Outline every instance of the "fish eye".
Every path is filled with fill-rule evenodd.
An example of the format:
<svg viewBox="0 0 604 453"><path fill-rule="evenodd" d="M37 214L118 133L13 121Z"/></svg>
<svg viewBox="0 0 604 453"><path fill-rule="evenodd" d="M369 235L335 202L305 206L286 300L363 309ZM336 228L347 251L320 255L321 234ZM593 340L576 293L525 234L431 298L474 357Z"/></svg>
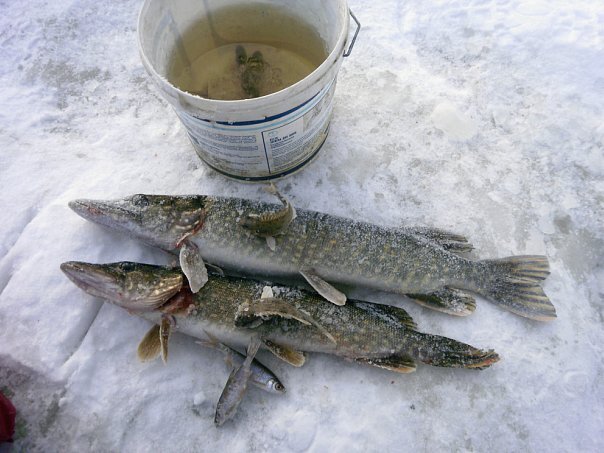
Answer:
<svg viewBox="0 0 604 453"><path fill-rule="evenodd" d="M149 201L147 196L141 194L137 194L132 197L132 202L136 205L141 207L145 207L149 205Z"/></svg>
<svg viewBox="0 0 604 453"><path fill-rule="evenodd" d="M284 390L284 386L281 383L277 382L276 384L275 382L274 388L278 391L282 391Z"/></svg>

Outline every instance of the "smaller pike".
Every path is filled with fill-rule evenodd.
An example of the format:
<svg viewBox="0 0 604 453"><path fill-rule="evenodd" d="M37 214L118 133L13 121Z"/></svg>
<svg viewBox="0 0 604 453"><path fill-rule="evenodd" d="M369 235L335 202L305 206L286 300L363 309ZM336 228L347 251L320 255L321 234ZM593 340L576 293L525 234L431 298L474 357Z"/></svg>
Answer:
<svg viewBox="0 0 604 453"><path fill-rule="evenodd" d="M248 59L247 54L247 53L244 47L240 45L238 45L235 50L236 56L236 63L240 66L242 66L246 64Z"/></svg>
<svg viewBox="0 0 604 453"><path fill-rule="evenodd" d="M235 317L235 325L239 327L245 327L254 328L275 317L283 319L291 319L299 322L305 325L313 325L335 344L337 343L334 337L315 320L312 316L300 309L293 306L285 300L274 297L271 286L265 286L260 299L251 302L245 301L241 303Z"/></svg>
<svg viewBox="0 0 604 453"><path fill-rule="evenodd" d="M283 210L263 212L259 214L254 212L247 212L239 221L239 225L246 230L257 236L266 238L268 247L273 251L276 249L276 244L275 237L284 234L291 222L295 219L296 215L295 209L288 199L279 193L273 183L265 190L279 198L283 205Z"/></svg>
<svg viewBox="0 0 604 453"><path fill-rule="evenodd" d="M241 70L241 86L244 92L251 98L255 98L260 96L260 91L259 86L261 82L265 67L265 62L262 54L259 50L254 52L251 57L247 57L247 52L243 46L238 45L235 50L235 59Z"/></svg>

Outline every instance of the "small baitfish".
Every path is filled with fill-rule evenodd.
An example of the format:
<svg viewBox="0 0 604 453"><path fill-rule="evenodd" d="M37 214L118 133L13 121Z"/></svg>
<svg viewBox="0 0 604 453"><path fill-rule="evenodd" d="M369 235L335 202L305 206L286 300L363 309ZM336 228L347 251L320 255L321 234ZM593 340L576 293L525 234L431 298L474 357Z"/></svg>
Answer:
<svg viewBox="0 0 604 453"><path fill-rule="evenodd" d="M248 346L254 337L261 338L262 346L284 361L295 366L304 365L306 352L317 352L337 355L354 361L404 373L415 371L417 361L435 366L480 369L488 367L500 359L493 350L483 350L445 337L418 332L410 316L400 308L351 300L344 307L335 307L316 294L281 286L273 286L274 297L290 306L284 316L279 315L278 305L271 303L270 316L259 325L252 327L239 327L236 320L243 301L262 300L265 284L253 280L231 277L210 276L206 285L197 293L192 293L179 269L134 263L91 264L79 262L66 262L61 265L62 270L72 282L88 293L105 299L157 324L161 324L166 315L172 316L174 326L179 332L204 340L210 336L215 341L235 346ZM301 323L290 315L296 311L317 322ZM181 283L176 294L174 283L180 275ZM160 303L159 294L165 299ZM153 300L153 304L147 302L148 298Z"/></svg>
<svg viewBox="0 0 604 453"><path fill-rule="evenodd" d="M282 235L275 237L275 250L268 249L263 238L251 234L240 225L239 220L244 213L276 212L276 205L243 199L212 196L172 196L139 194L119 200L109 201L80 199L70 202L70 207L84 218L128 234L149 244L180 255L181 266L195 293L205 282L205 260L235 275L254 276L285 284L307 283L328 300L341 306L347 299L342 290L353 285L402 294L429 308L460 316L470 315L477 307L472 293L484 296L504 308L518 315L541 321L553 320L556 316L556 310L540 286L549 273L548 259L543 256L516 256L499 259L471 260L458 253L472 249L466 238L442 230L425 228L389 228L313 211L298 209L297 214Z"/></svg>
<svg viewBox="0 0 604 453"><path fill-rule="evenodd" d="M255 51L249 58L244 47L240 45L238 45L235 50L235 59L241 70L241 86L244 92L251 98L255 98L260 96L260 86L265 67L265 62L262 53L259 51Z"/></svg>
<svg viewBox="0 0 604 453"><path fill-rule="evenodd" d="M251 362L251 368L252 372L250 378L250 383L257 387L262 389L270 393L282 394L286 391L285 387L274 373L256 359ZM230 369L234 369L242 365L246 357L237 351L222 343L206 333L209 339L196 342L203 346L221 351L225 357L225 362Z"/></svg>
<svg viewBox="0 0 604 453"><path fill-rule="evenodd" d="M288 199L280 194L272 182L266 191L277 196L284 206L281 210L261 213L249 212L245 213L239 220L239 224L245 229L258 236L266 238L267 244L270 249L274 251L276 247L276 242L275 237L285 233L289 225L296 217L296 213L295 209Z"/></svg>
<svg viewBox="0 0 604 453"><path fill-rule="evenodd" d="M217 404L214 423L220 427L224 422L233 417L246 392L248 383L252 374L251 364L261 344L260 337L253 336L248 347L246 357L243 363L232 371L229 377Z"/></svg>
<svg viewBox="0 0 604 453"><path fill-rule="evenodd" d="M248 60L247 53L245 49L242 45L237 45L235 49L235 60L237 64L237 65L242 66L246 64Z"/></svg>

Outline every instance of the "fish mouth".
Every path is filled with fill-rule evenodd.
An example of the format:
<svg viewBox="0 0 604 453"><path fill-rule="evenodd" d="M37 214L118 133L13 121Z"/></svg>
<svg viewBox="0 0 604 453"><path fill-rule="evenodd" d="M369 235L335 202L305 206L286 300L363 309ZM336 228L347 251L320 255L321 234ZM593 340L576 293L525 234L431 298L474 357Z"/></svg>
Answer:
<svg viewBox="0 0 604 453"><path fill-rule="evenodd" d="M111 201L84 199L77 199L69 202L68 205L75 213L87 220L113 228L120 227L125 228L126 224L136 220L141 216L129 208L128 204L119 200L115 201Z"/></svg>
<svg viewBox="0 0 604 453"><path fill-rule="evenodd" d="M60 268L73 283L88 294L105 299L117 305L130 310L151 311L163 305L181 289L183 284L183 278L180 272L166 269L158 266L124 262L105 264L93 264L74 261L61 263Z"/></svg>
<svg viewBox="0 0 604 453"><path fill-rule="evenodd" d="M117 299L117 295L121 292L115 277L106 272L101 265L98 265L74 261L61 263L60 267L63 272L74 284L87 293L91 295L111 300Z"/></svg>

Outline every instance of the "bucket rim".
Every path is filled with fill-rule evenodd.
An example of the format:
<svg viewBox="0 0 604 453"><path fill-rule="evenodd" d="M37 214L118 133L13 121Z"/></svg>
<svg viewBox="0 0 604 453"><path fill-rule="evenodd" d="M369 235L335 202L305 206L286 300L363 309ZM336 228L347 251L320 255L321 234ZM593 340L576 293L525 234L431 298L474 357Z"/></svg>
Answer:
<svg viewBox="0 0 604 453"><path fill-rule="evenodd" d="M227 111L243 109L250 110L281 102L292 93L301 93L318 83L329 71L331 67L343 58L349 29L349 11L347 0L340 0L342 7L340 12L342 21L342 27L332 50L318 67L301 80L278 91L267 95L249 99L227 100L210 99L195 95L181 89L171 82L164 76L158 73L144 51L141 27L143 20L143 15L153 0L145 0L139 12L137 23L137 42L140 56L144 67L150 75L163 85L162 90L167 93L171 91L173 96L178 97L181 104L183 100L192 107L197 107L204 110Z"/></svg>

